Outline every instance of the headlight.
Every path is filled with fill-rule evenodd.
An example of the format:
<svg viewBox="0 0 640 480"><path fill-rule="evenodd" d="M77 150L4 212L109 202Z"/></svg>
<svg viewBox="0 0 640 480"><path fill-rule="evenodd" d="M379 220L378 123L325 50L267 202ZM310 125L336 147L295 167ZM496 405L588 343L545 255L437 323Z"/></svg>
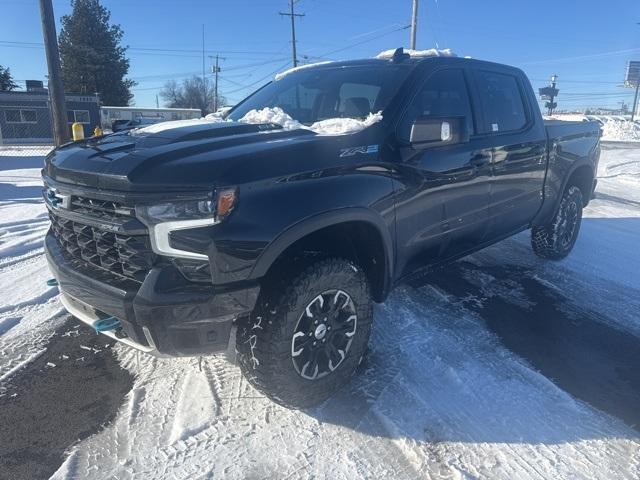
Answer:
<svg viewBox="0 0 640 480"><path fill-rule="evenodd" d="M157 204L136 206L136 215L149 228L152 247L156 253L167 256L194 259L208 259L207 255L174 248L169 243L169 233L173 231L211 226L220 222L230 214L237 202L237 188L227 188L215 191L211 197L206 199L184 200L179 200Z"/></svg>

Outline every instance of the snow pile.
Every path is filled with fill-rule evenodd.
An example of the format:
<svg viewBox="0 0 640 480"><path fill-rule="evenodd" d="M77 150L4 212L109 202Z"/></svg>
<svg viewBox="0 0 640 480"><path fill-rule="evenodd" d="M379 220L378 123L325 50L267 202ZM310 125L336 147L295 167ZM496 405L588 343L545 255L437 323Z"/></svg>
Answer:
<svg viewBox="0 0 640 480"><path fill-rule="evenodd" d="M421 50L403 49L403 53L408 54L413 58L440 57L458 57L451 49L433 49ZM396 49L389 49L391 50L386 50L378 54L375 58L380 59L392 59Z"/></svg>
<svg viewBox="0 0 640 480"><path fill-rule="evenodd" d="M598 121L602 126L602 141L619 142L640 142L640 124L636 122L632 122L620 116L596 115L570 114L558 114L550 116L544 116L544 118L549 120L572 121Z"/></svg>
<svg viewBox="0 0 640 480"><path fill-rule="evenodd" d="M224 119L218 116L213 116L209 115L206 117L197 119L179 120L163 122L132 130L131 135L146 134L153 134L162 132L168 130L184 127L196 125L217 123L226 121Z"/></svg>
<svg viewBox="0 0 640 480"><path fill-rule="evenodd" d="M315 123L309 128L319 134L332 135L337 135L354 133L362 130L382 120L383 117L381 112L371 113L363 120L351 118L335 118L323 120Z"/></svg>
<svg viewBox="0 0 640 480"><path fill-rule="evenodd" d="M309 68L331 63L334 61L323 61L309 64L301 65L276 74L274 78L277 81L292 73Z"/></svg>
<svg viewBox="0 0 640 480"><path fill-rule="evenodd" d="M271 108L267 107L259 110L255 109L251 110L244 115L239 121L243 123L254 124L259 124L272 123L282 126L284 129L289 130L304 128L302 124L283 111L281 108L277 107Z"/></svg>
<svg viewBox="0 0 640 480"><path fill-rule="evenodd" d="M285 130L302 129L307 129L321 135L339 135L356 133L382 120L383 117L381 112L375 113L370 113L364 120L352 118L335 118L327 119L314 123L310 126L306 126L294 119L280 108L277 107L273 108L266 108L259 110L251 110L239 121L245 123L259 124L264 123L273 123L282 126Z"/></svg>
<svg viewBox="0 0 640 480"><path fill-rule="evenodd" d="M206 116L203 118L208 120L215 119L224 119L228 113L233 107L231 106L225 106L218 108L218 110L217 111L206 115Z"/></svg>
<svg viewBox="0 0 640 480"><path fill-rule="evenodd" d="M548 120L570 121L585 122L590 120L584 114L557 114L555 115L543 115L543 119Z"/></svg>
<svg viewBox="0 0 640 480"><path fill-rule="evenodd" d="M602 136L602 140L607 141L640 142L640 126L636 122L615 120L614 119L605 122L602 128L603 132Z"/></svg>

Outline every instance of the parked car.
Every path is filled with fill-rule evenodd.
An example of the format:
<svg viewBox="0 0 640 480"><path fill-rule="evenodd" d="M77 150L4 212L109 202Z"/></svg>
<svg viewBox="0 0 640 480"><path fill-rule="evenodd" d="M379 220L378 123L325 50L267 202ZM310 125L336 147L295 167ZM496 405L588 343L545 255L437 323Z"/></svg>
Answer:
<svg viewBox="0 0 640 480"><path fill-rule="evenodd" d="M305 408L323 401L350 379L365 355L373 321L373 303L384 302L395 285L530 228L532 250L543 259L560 260L570 252L578 237L583 209L592 197L600 148L600 125L595 122L543 122L532 86L520 69L473 59L446 57L414 58L399 49L390 58L329 63L295 71L271 82L234 107L224 121L197 124L156 132L121 133L60 147L47 156L43 174L46 201L52 224L45 243L47 258L60 288L62 302L71 314L109 336L141 351L161 355L203 355L224 350L234 341L239 363L249 382L274 401L292 408ZM305 125L336 117L364 118L379 111L382 119L352 134L328 135L305 128L288 129L272 123L254 124L239 122L249 111L278 107Z"/></svg>

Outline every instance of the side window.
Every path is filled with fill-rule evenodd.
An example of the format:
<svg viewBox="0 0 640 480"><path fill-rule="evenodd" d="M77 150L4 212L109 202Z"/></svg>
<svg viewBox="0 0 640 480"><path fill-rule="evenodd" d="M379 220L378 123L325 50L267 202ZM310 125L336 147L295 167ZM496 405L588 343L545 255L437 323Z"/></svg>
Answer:
<svg viewBox="0 0 640 480"><path fill-rule="evenodd" d="M527 118L520 88L516 77L510 75L485 71L477 71L475 74L478 93L483 113L483 124L479 126L480 133L492 133L519 130L527 124Z"/></svg>
<svg viewBox="0 0 640 480"><path fill-rule="evenodd" d="M399 135L402 140L408 141L413 123L418 117L427 116L461 116L466 117L468 133L473 134L473 124L470 101L463 71L459 69L447 69L435 73L429 77L413 100L400 123Z"/></svg>
<svg viewBox="0 0 640 480"><path fill-rule="evenodd" d="M80 123L89 124L90 122L90 116L88 111L84 110L76 110L74 111L75 117L75 121Z"/></svg>

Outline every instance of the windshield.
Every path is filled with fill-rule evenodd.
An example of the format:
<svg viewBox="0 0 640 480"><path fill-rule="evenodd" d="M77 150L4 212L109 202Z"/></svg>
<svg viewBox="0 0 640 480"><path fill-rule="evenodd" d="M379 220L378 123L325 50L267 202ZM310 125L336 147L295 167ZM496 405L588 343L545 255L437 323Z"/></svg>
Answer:
<svg viewBox="0 0 640 480"><path fill-rule="evenodd" d="M312 68L288 74L282 78L267 85L253 94L231 111L228 118L234 121L238 121L251 110L279 107L294 119L306 125L332 118L366 118L369 114L384 110L410 71L405 65L386 65L376 66L323 68Z"/></svg>

